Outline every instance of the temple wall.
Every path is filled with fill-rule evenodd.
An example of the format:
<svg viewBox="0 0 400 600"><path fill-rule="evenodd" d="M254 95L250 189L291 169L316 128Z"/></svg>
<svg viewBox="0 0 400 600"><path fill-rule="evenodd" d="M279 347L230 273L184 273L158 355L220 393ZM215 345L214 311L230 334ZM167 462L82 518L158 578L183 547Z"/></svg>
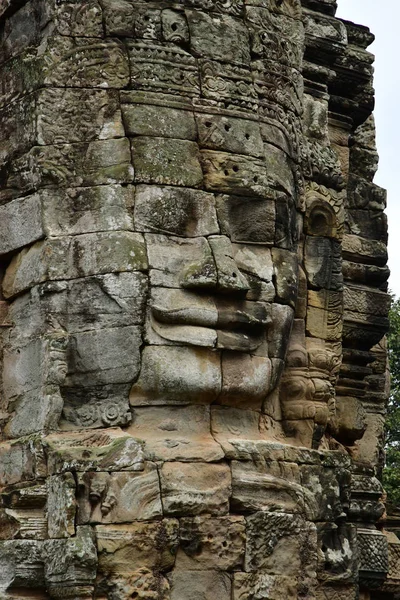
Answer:
<svg viewBox="0 0 400 600"><path fill-rule="evenodd" d="M372 35L367 28L335 18L335 0L70 0L0 0L0 386L0 598L129 600L392 600L400 591L400 542L395 534L384 529L382 496L383 436L388 387L385 335L388 326L386 193L372 182L379 162L375 146Z"/></svg>

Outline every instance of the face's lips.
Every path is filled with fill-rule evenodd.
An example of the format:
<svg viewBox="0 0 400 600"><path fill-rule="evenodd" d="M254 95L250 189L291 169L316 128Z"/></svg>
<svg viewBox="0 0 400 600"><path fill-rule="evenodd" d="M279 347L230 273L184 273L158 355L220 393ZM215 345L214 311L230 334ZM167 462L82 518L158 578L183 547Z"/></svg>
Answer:
<svg viewBox="0 0 400 600"><path fill-rule="evenodd" d="M152 305L152 314L155 319L161 323L175 325L190 325L204 327L213 327L219 329L225 329L234 330L240 328L264 328L271 320L267 306L263 303L255 302L250 303L244 303L244 308L235 308L222 304L217 307L217 312L206 308L188 307L176 309L168 309L158 305Z"/></svg>
<svg viewBox="0 0 400 600"><path fill-rule="evenodd" d="M254 302L243 302L241 307L235 307L225 302L219 304L216 310L192 306L176 309L168 309L157 304L152 306L151 317L151 325L153 330L164 339L191 345L248 352L254 351L263 343L266 326L271 321L267 304Z"/></svg>

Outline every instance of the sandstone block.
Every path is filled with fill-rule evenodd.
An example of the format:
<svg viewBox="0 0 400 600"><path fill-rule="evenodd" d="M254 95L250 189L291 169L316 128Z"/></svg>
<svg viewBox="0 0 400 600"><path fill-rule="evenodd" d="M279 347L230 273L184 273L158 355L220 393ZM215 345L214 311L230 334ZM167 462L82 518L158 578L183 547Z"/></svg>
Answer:
<svg viewBox="0 0 400 600"><path fill-rule="evenodd" d="M54 475L49 477L47 481L47 492L48 496L47 503L48 533L50 538L67 538L76 534L75 526L76 512L76 486L75 479L72 473L67 472L60 475Z"/></svg>
<svg viewBox="0 0 400 600"><path fill-rule="evenodd" d="M136 230L151 233L170 234L185 237L194 237L210 235L219 233L219 228L215 206L214 195L187 188L138 185L136 189L134 218Z"/></svg>
<svg viewBox="0 0 400 600"><path fill-rule="evenodd" d="M106 430L85 430L77 432L69 432L68 437L63 433L54 433L47 436L44 442L48 456L48 466L50 474L54 474L66 472L106 471L110 472L125 471L144 471L144 457L141 443L137 440L126 434L119 428L109 428Z"/></svg>
<svg viewBox="0 0 400 600"><path fill-rule="evenodd" d="M135 171L136 181L140 183L150 183L197 188L201 186L203 179L203 175L199 160L200 156L197 144L191 141L168 138L140 136L132 140L132 158Z"/></svg>
<svg viewBox="0 0 400 600"><path fill-rule="evenodd" d="M88 142L116 138L121 138L125 136L117 95L115 91L96 89L53 88L44 89L37 93L36 116L37 131L36 136L37 144L43 145Z"/></svg>
<svg viewBox="0 0 400 600"><path fill-rule="evenodd" d="M192 51L198 56L214 60L223 60L231 63L246 64L250 64L250 59L248 37L248 32L247 28L243 26L243 23L227 15L220 15L217 17L204 12L189 10L186 13L188 20L191 44Z"/></svg>
<svg viewBox="0 0 400 600"><path fill-rule="evenodd" d="M129 213L130 206L133 202L134 191L132 186L123 187L119 185L103 185L94 187L42 190L38 193L42 203L44 227L49 236L74 235L102 231L124 231L133 229L132 219Z"/></svg>
<svg viewBox="0 0 400 600"><path fill-rule="evenodd" d="M217 286L217 272L210 246L205 238L188 239L162 235L150 234L145 234L146 243L149 262L151 285L174 288L184 287L188 288Z"/></svg>
<svg viewBox="0 0 400 600"><path fill-rule="evenodd" d="M7 597L4 593L9 588L42 588L44 587L43 541L23 540L0 541L0 558L1 562L0 579L0 591Z"/></svg>
<svg viewBox="0 0 400 600"><path fill-rule="evenodd" d="M268 354L271 359L285 359L288 344L288 340L293 322L294 314L292 308L283 304L274 303L272 306L272 321L267 333L268 345Z"/></svg>
<svg viewBox="0 0 400 600"><path fill-rule="evenodd" d="M347 234L349 235L344 235L343 242L343 258L349 260L384 267L387 262L387 247L383 242L375 240L370 240L354 235Z"/></svg>
<svg viewBox="0 0 400 600"><path fill-rule="evenodd" d="M43 242L39 242L15 255L10 264L4 277L3 290L5 296L10 297L23 291L39 283L55 280L72 279L98 274L118 272L127 272L147 269L147 259L143 238L139 233L117 232L85 234L81 236L53 238Z"/></svg>
<svg viewBox="0 0 400 600"><path fill-rule="evenodd" d="M232 516L215 518L207 516L202 517L184 518L180 520L180 544L176 559L176 570L181 571L214 570L229 571L239 569L243 563L245 548L245 518Z"/></svg>
<svg viewBox="0 0 400 600"><path fill-rule="evenodd" d="M63 144L44 146L34 146L26 153L13 161L7 173L3 196L27 193L48 186L66 186L81 187L110 184L131 183L134 177L134 171L130 160L129 142L127 138L111 139L97 140L89 143Z"/></svg>
<svg viewBox="0 0 400 600"><path fill-rule="evenodd" d="M326 238L322 238L307 236L305 247L305 269L309 283L313 288L323 288L336 291L341 291L343 287L342 262L340 245L338 241Z"/></svg>
<svg viewBox="0 0 400 600"><path fill-rule="evenodd" d="M272 248L272 258L274 266L274 271L276 291L276 296L278 301L284 304L288 304L294 308L295 300L297 295L297 291L299 271L299 267L297 258L295 254L284 249L276 248Z"/></svg>
<svg viewBox="0 0 400 600"><path fill-rule="evenodd" d="M148 598L160 600L170 600L169 585L168 580L158 572L154 573L153 569L149 569L142 567L129 574L109 575L104 576L99 569L99 578L98 591L109 597L121 598L128 597L135 597L144 599Z"/></svg>
<svg viewBox="0 0 400 600"><path fill-rule="evenodd" d="M59 428L64 431L69 431L84 428L89 429L103 427L126 426L131 422L132 416L129 406L128 398L130 383L104 383L105 379L109 380L127 377L129 372L129 366L123 365L110 370L107 374L97 376L94 371L83 373L73 373L69 379L69 385L64 387L62 391L63 397L63 405L61 417L59 423ZM139 363L132 368L140 368Z"/></svg>
<svg viewBox="0 0 400 600"><path fill-rule="evenodd" d="M317 523L318 537L318 566L317 570L319 581L338 583L354 583L358 577L357 564L357 558L356 529L354 525L345 523L336 524L328 523Z"/></svg>
<svg viewBox="0 0 400 600"><path fill-rule="evenodd" d="M12 201L7 204L0 206L0 221L1 225L0 246L0 255L19 249L32 243L38 240L44 236L41 211L41 202L38 193L34 195Z"/></svg>
<svg viewBox="0 0 400 600"><path fill-rule="evenodd" d="M66 312L68 320L68 331L72 334L76 332L86 332L96 329L110 329L135 325L142 325L144 320L145 302L147 291L147 275L136 271L130 272L112 273L70 280L67 287L68 303L66 307L62 306L57 312L60 320Z"/></svg>
<svg viewBox="0 0 400 600"><path fill-rule="evenodd" d="M250 460L252 447L251 441L264 439L260 429L260 415L257 411L241 408L213 405L211 408L211 431L213 436L223 449L225 456L229 459L236 458Z"/></svg>
<svg viewBox="0 0 400 600"><path fill-rule="evenodd" d="M89 0L84 6L80 6L73 2L66 2L60 5L56 5L54 17L57 25L57 30L61 35L68 36L98 37L102 39L103 35L102 11L101 4L96 0Z"/></svg>
<svg viewBox="0 0 400 600"><path fill-rule="evenodd" d="M79 524L86 524L131 523L135 521L146 521L162 517L162 510L159 479L156 466L147 462L145 471L134 473L130 472L110 473L101 472L99 473L87 472L78 476L78 512L77 516Z"/></svg>
<svg viewBox="0 0 400 600"><path fill-rule="evenodd" d="M70 87L122 88L127 85L129 76L128 59L124 46L120 42L112 40L100 41L82 37L60 37L54 39L52 43L53 49L49 58L44 82L55 87L64 87L66 80Z"/></svg>
<svg viewBox="0 0 400 600"><path fill-rule="evenodd" d="M211 600L217 597L221 600L230 600L231 596L231 578L228 573L212 570L206 571L176 571L169 576L169 580L171 589L171 600L185 600L190 597L193 600Z"/></svg>
<svg viewBox="0 0 400 600"><path fill-rule="evenodd" d="M300 572L304 578L314 577L317 566L317 538L315 526L306 522L302 516L273 512L258 512L246 518L246 544L245 571L258 572L263 571L273 575L283 575L295 578Z"/></svg>
<svg viewBox="0 0 400 600"><path fill-rule="evenodd" d="M217 398L221 388L221 378L220 359L218 353L204 348L191 348L184 346L150 346L143 349L142 356L142 365L139 379L133 386L130 393L130 403L132 407L150 405L175 404L179 405L192 404L209 404Z"/></svg>
<svg viewBox="0 0 400 600"><path fill-rule="evenodd" d="M214 515L222 515L227 513L229 509L229 500L231 492L231 477L229 467L224 464L197 463L195 471L189 463L170 462L163 465L161 471L161 489L163 506L165 514L169 516L181 515L189 516L207 513Z"/></svg>
<svg viewBox="0 0 400 600"><path fill-rule="evenodd" d="M133 89L146 90L187 97L200 97L200 85L197 61L190 53L174 44L170 46L156 42L149 40L145 43L139 41L127 43L131 70L131 85Z"/></svg>
<svg viewBox="0 0 400 600"><path fill-rule="evenodd" d="M221 393L217 400L219 404L255 409L260 408L269 391L271 382L271 363L268 358L253 356L237 352L224 351L222 354L222 379L223 383Z"/></svg>
<svg viewBox="0 0 400 600"><path fill-rule="evenodd" d="M221 229L222 233L229 236L232 241L243 244L248 243L252 243L270 245L274 244L275 236L275 203L274 199L261 198L250 198L246 197L221 195L217 199L218 218L221 224Z"/></svg>
<svg viewBox="0 0 400 600"><path fill-rule="evenodd" d="M169 570L174 566L175 556L179 541L179 522L175 519L164 519L157 522L142 523L138 522L127 525L97 525L95 529L99 559L99 567L101 572L109 576L116 575L129 575L141 568L153 569L161 573Z"/></svg>
<svg viewBox="0 0 400 600"><path fill-rule="evenodd" d="M93 584L96 576L97 560L97 555L93 531L89 526L77 527L76 537L63 540L47 540L44 545L44 562L45 578L47 586L51 589L61 587L65 588L79 586L89 586Z"/></svg>
<svg viewBox="0 0 400 600"><path fill-rule="evenodd" d="M241 107L246 106L247 110L252 114L257 111L258 103L258 96L252 76L247 67L240 67L236 64L232 64L206 59L198 59L199 65L199 72L203 97L207 99L225 103L229 106L236 107Z"/></svg>
<svg viewBox="0 0 400 600"><path fill-rule="evenodd" d="M0 483L3 487L15 484L19 482L32 481L36 479L45 477L47 472L43 449L40 442L35 435L22 440L18 440L10 442L3 442L0 446Z"/></svg>
<svg viewBox="0 0 400 600"><path fill-rule="evenodd" d="M262 463L258 464L254 462L242 462L233 460L231 464L232 472L232 507L239 512L249 512L270 510L275 509L278 503L281 512L286 512L292 514L306 514L309 518L316 514L317 504L312 493L307 491L301 483L298 465L291 463L272 462L264 469Z"/></svg>
<svg viewBox="0 0 400 600"><path fill-rule="evenodd" d="M122 104L122 112L125 125L126 135L131 136L143 136L163 138L171 138L189 141L196 141L197 137L197 132L196 125L193 113L188 111L170 107L133 103L133 104Z"/></svg>
<svg viewBox="0 0 400 600"><path fill-rule="evenodd" d="M70 342L73 349L73 359L69 365L69 371L66 382L66 387L72 387L80 385L89 386L112 383L128 383L135 380L140 371L140 354L141 336L139 327L134 326L130 327L118 327L113 329L109 328L74 334Z"/></svg>
<svg viewBox="0 0 400 600"><path fill-rule="evenodd" d="M198 406L166 407L161 406L137 407L133 410L133 421L128 430L130 434L144 441L144 451L147 458L151 460L197 461L211 462L221 460L224 456L221 448L210 433L210 408L199 404Z"/></svg>
<svg viewBox="0 0 400 600"><path fill-rule="evenodd" d="M246 600L249 598L268 598L268 600L282 600L293 599L297 597L298 587L298 579L296 578L277 575L272 575L264 573L251 574L245 573L235 573L233 583L233 600Z"/></svg>

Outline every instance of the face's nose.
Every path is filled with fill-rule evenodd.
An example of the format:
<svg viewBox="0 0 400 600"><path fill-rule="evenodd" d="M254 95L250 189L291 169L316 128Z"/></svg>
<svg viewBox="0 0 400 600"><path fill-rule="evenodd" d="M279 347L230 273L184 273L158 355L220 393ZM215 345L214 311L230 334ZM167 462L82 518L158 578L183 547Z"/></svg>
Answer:
<svg viewBox="0 0 400 600"><path fill-rule="evenodd" d="M212 260L207 260L200 264L188 266L182 279L182 287L193 289L204 288L211 289L224 293L235 292L246 293L250 288L249 284L246 278L239 269L233 257L231 243L228 237L224 236L210 236L208 240L212 255Z"/></svg>

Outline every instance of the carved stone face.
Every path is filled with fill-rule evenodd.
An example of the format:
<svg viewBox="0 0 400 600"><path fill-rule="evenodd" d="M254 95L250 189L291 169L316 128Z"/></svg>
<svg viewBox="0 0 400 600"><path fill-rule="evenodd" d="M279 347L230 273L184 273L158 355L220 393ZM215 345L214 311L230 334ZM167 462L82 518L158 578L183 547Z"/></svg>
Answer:
<svg viewBox="0 0 400 600"><path fill-rule="evenodd" d="M264 165L262 171L260 158L246 157L230 154L228 159L222 153L208 152L203 159L205 168L213 169L213 177L223 182L222 186L212 183L210 187L235 192L231 194L216 194L206 191L166 186L139 185L136 192L135 223L139 230L144 231L150 268L150 294L140 377L131 392L131 405L154 404L211 403L220 398L223 403L237 402L240 398L249 405L259 407L274 385L273 370L279 368L278 361L284 357L286 340L283 332L289 330L292 318L297 276L295 186L286 155L275 150L278 174L282 169L287 177L285 190L275 171ZM232 117L198 116L199 128L215 130L213 139L220 140L255 137L261 150L267 152L271 149L263 146L258 123L241 118ZM258 172L266 180L261 183L253 172ZM221 164L221 155L230 165Z"/></svg>
<svg viewBox="0 0 400 600"><path fill-rule="evenodd" d="M134 230L143 234L149 263L149 290L140 374L130 393L131 406L219 403L259 409L279 380L294 312L297 291L300 188L298 141L298 99L303 84L292 67L300 66L302 56L291 47L283 48L277 32L290 29L296 41L304 36L301 21L283 13L274 15L265 9L250 7L247 12L249 23L245 26L235 3L224 3L224 10L213 15L189 8L184 11L161 10L161 40L181 45L182 51L163 46L163 79L149 57L156 45L135 44L132 49L137 67L134 76L137 86L145 91L127 93L122 107L123 121L132 137L132 153L136 180L134 214ZM281 77L288 76L286 89L265 88L267 79L278 77L273 71L263 75L269 60L283 61ZM198 62L184 51L189 40ZM251 63L254 75L249 77Z"/></svg>

